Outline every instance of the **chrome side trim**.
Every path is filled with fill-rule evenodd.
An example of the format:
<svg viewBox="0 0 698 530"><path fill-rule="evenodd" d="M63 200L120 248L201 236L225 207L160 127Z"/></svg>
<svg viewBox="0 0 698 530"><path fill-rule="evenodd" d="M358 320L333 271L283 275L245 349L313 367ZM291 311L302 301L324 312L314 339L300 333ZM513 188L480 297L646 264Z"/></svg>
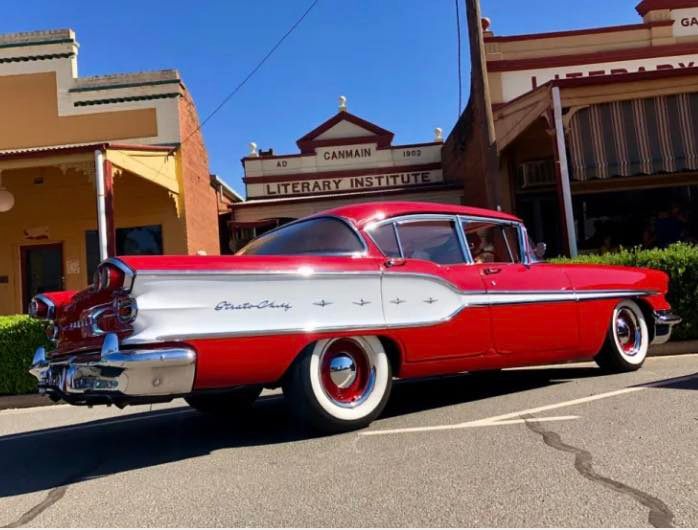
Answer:
<svg viewBox="0 0 698 530"><path fill-rule="evenodd" d="M331 271L315 270L310 266L301 266L297 268L285 270L228 270L206 269L199 270L195 269L186 269L144 270L139 272L139 276L144 277L175 276L189 276L193 275L205 277L206 276L243 276L252 279L256 277L268 279L271 276L278 276L286 279L290 276L294 276L300 280L319 276L324 277L361 276L376 277L382 274L380 270L370 271Z"/></svg>

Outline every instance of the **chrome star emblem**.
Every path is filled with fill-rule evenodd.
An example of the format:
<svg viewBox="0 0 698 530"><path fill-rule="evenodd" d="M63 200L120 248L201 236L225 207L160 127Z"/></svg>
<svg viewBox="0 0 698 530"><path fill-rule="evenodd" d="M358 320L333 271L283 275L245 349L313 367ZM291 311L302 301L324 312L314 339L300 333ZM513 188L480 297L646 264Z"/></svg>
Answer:
<svg viewBox="0 0 698 530"><path fill-rule="evenodd" d="M362 298L357 302L351 302L354 304L359 306L363 306L372 303L369 301L367 301Z"/></svg>
<svg viewBox="0 0 698 530"><path fill-rule="evenodd" d="M432 304L438 301L439 300L432 297L430 297L427 299L423 301L428 304Z"/></svg>
<svg viewBox="0 0 698 530"><path fill-rule="evenodd" d="M389 302L392 303L396 305L399 305L406 302L406 300L401 299L398 297L394 299Z"/></svg>
<svg viewBox="0 0 698 530"><path fill-rule="evenodd" d="M323 299L318 302L315 302L312 304L324 308L325 306L330 305L333 303L331 302L326 301Z"/></svg>

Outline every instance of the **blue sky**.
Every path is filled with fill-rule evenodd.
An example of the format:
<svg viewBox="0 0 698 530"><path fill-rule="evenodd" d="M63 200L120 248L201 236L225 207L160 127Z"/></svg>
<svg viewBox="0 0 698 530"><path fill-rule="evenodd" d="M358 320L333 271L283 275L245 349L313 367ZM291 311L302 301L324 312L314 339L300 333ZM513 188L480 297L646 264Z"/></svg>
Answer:
<svg viewBox="0 0 698 530"><path fill-rule="evenodd" d="M394 132L397 144L430 141L437 126L447 135L457 118L456 36L454 0L322 0L258 73L203 129L213 171L243 193L241 158L252 140L262 148L273 147L276 153L296 153L295 141L337 111L337 96L347 95L349 111ZM80 46L79 67L81 76L177 67L194 98L203 119L248 72L309 5L311 0L211 0L123 1L102 4L93 0L23 0L3 9L0 33L66 27L75 29ZM634 8L636 1L620 0L481 0L483 15L492 18L492 29L499 35L536 32L641 22ZM463 37L464 105L467 98L469 69L466 33Z"/></svg>

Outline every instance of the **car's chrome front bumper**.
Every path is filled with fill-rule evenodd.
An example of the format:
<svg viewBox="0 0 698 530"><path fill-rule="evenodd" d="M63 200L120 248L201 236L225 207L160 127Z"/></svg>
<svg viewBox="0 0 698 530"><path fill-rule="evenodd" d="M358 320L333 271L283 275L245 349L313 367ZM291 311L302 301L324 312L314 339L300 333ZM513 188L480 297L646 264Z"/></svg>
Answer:
<svg viewBox="0 0 698 530"><path fill-rule="evenodd" d="M133 397L150 397L183 395L191 392L194 379L196 354L193 349L185 347L170 347L128 350L121 350L117 336L113 334L106 334L101 351L90 354L84 354L54 360L47 358L45 349L41 347L36 350L30 372L39 380L39 391L79 403L116 402Z"/></svg>
<svg viewBox="0 0 698 530"><path fill-rule="evenodd" d="M659 311L655 311L653 315L654 319L654 337L651 344L664 344L670 339L673 327L681 322L682 318L668 310L661 310Z"/></svg>

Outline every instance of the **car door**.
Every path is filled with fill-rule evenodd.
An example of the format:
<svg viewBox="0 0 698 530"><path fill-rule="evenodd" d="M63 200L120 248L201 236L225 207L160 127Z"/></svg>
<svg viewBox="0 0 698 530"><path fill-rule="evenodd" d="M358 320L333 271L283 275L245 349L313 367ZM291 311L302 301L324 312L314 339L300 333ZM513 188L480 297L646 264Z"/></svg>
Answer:
<svg viewBox="0 0 698 530"><path fill-rule="evenodd" d="M458 219L454 216L416 215L382 223L368 232L386 257L382 282L383 309L387 325L394 328L404 347L406 361L413 362L476 356L490 353L492 349L489 308L481 306L466 308L464 294L484 293L484 284L479 272L472 267L464 271L466 261L457 228Z"/></svg>
<svg viewBox="0 0 698 530"><path fill-rule="evenodd" d="M494 348L498 354L528 356L533 360L552 360L572 355L579 347L578 309L572 285L562 268L547 263L528 263L524 253L522 228L516 223L482 219L461 219L464 234L475 268L482 279L487 292L491 313Z"/></svg>

